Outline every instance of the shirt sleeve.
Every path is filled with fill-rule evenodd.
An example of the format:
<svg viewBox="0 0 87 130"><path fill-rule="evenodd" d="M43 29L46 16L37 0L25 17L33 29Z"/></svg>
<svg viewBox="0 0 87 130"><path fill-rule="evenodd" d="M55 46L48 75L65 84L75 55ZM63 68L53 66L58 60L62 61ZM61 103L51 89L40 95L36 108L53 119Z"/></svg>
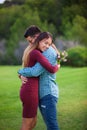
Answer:
<svg viewBox="0 0 87 130"><path fill-rule="evenodd" d="M52 64L47 60L48 59L44 56L43 55L40 51L36 50L35 49L32 53L32 57L35 57L36 61L40 63L43 67L51 73L53 73L57 72L58 68L58 65L52 66L54 65L50 65Z"/></svg>
<svg viewBox="0 0 87 130"><path fill-rule="evenodd" d="M26 67L24 68L19 70L18 73L18 74L22 75L26 77L37 77L42 74L45 70L40 64L41 63L37 63L32 67Z"/></svg>

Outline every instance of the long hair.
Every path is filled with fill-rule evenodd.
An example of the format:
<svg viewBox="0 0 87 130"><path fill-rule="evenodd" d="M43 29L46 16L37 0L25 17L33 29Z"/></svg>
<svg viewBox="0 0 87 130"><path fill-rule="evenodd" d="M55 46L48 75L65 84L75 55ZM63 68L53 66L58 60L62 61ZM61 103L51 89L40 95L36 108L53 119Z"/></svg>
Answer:
<svg viewBox="0 0 87 130"><path fill-rule="evenodd" d="M29 46L25 49L22 60L23 61L22 65L24 66L22 67L28 67L30 56L30 52L38 47L40 41L42 41L44 39L48 39L50 37L52 40L52 35L48 32L43 32L41 33L40 33L38 37L36 39L32 45L33 46Z"/></svg>
<svg viewBox="0 0 87 130"><path fill-rule="evenodd" d="M35 49L36 47L37 49L37 44L32 44L32 46L29 46L25 49L22 60L22 66L24 67L28 67L29 59L30 59L30 55L29 55L31 51Z"/></svg>

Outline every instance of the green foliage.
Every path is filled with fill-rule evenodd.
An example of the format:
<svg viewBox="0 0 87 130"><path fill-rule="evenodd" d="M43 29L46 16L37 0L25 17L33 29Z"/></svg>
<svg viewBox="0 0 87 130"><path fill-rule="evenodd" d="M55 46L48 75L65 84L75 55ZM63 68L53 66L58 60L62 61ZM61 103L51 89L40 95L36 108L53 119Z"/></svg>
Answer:
<svg viewBox="0 0 87 130"><path fill-rule="evenodd" d="M78 15L73 19L72 24L69 22L68 21L66 25L65 26L66 30L65 28L65 34L66 38L75 40L76 41L80 42L80 44L82 44L86 46L87 46L87 20L81 16Z"/></svg>
<svg viewBox="0 0 87 130"><path fill-rule="evenodd" d="M1 56L0 60L0 64L3 65L18 65L19 63L19 62L15 56L14 56L12 52L11 52L9 53L8 53L3 56Z"/></svg>
<svg viewBox="0 0 87 130"><path fill-rule="evenodd" d="M83 7L80 5L75 5L77 4L69 6L64 7L62 13L63 11L62 17L61 15L62 22L62 26L60 27L62 31L63 29L64 36L65 34L65 37L67 32L65 31L70 30L71 30L72 25L73 21L73 19L77 16L75 15L80 15L78 16L83 15Z"/></svg>
<svg viewBox="0 0 87 130"><path fill-rule="evenodd" d="M64 35L64 38L69 39L77 40L81 43L80 44L87 46L87 32L86 34L87 28L87 7L86 9L87 1L85 0L77 0L79 1L71 0L66 0L68 1L62 0L40 0L25 0L27 1L21 0L11 0L10 4L5 5L7 4L6 3L0 6L0 39L4 39L7 41L6 44L6 50L7 54L6 55L8 60L12 61L10 64L14 64L13 63L13 60L8 59L11 58L16 60L16 59L14 55L14 51L18 46L19 41L24 40L23 34L24 34L26 28L31 25L34 24L40 27L42 31L48 31L52 33L54 37L54 38L58 35ZM4 58L0 55L0 59L1 59L0 63L2 62ZM9 61L4 61L4 63L7 63Z"/></svg>
<svg viewBox="0 0 87 130"><path fill-rule="evenodd" d="M44 31L50 31L52 34L53 31L56 32L56 29L54 25L52 24L48 24L46 20L43 22L41 20L38 14L38 11L36 10L34 11L29 8L29 6L25 5L27 6L21 6L21 8L19 8L19 14L16 18L14 23L13 24L10 28L10 31L11 35L9 37L11 38L8 40L12 40L15 44L20 40L23 39L23 35L26 28L29 26L34 24L38 26ZM16 38L16 42L15 40ZM16 8L15 9L16 11Z"/></svg>
<svg viewBox="0 0 87 130"><path fill-rule="evenodd" d="M87 18L87 10L86 6L87 4L86 0L80 0L76 1L66 0L68 1L62 0L44 0L25 0L27 1L21 0L12 0L11 3L13 3L14 6L10 5L10 3L8 7L4 7L4 4L2 9L1 7L0 10L0 25L3 25L1 26L0 27L0 35L1 37L5 37L9 36L10 32L11 25L12 26L15 22L18 17L20 20L20 22L25 21L27 20L25 19L21 19L21 16L25 14L26 12L28 13L28 17L32 16L33 18L32 11L33 13L37 11L37 13L41 22L43 23L46 22L49 26L51 23L52 27L56 28L56 30L58 31L54 33L57 35L57 32L60 33L65 34L66 29L65 25L68 23L72 24L72 22L76 15L79 15L85 17L83 18ZM37 21L37 19L34 20ZM54 30L55 29L51 30L54 31ZM31 12L29 11L32 10ZM29 21L31 21L30 19ZM37 22L36 23L37 25Z"/></svg>
<svg viewBox="0 0 87 130"><path fill-rule="evenodd" d="M64 5L63 12L63 13L61 17L62 21L62 23L60 27L60 28L62 31L66 39L72 40L80 42L80 44L85 45L87 46L87 32L86 34L87 30L87 22L86 9L87 9L85 5L86 1L86 0L77 1L73 1L68 0L67 2L64 3L67 3L65 7ZM71 2L69 3L68 1L69 1Z"/></svg>
<svg viewBox="0 0 87 130"><path fill-rule="evenodd" d="M14 20L14 16L15 10L13 9L10 10L10 8L5 8L7 9L2 8L4 9L0 9L0 19L1 17L0 22L0 26L1 24L0 29L0 38L5 38L6 36L6 39L9 35L10 30L9 30L11 26L12 25Z"/></svg>
<svg viewBox="0 0 87 130"><path fill-rule="evenodd" d="M76 40L77 38L79 42L80 40L80 43L86 45L87 47L87 21L84 17L80 16L76 16L73 20L73 25L71 29L72 34L72 38L73 36Z"/></svg>
<svg viewBox="0 0 87 130"><path fill-rule="evenodd" d="M22 4L26 1L22 0L11 0L10 2L14 4Z"/></svg>
<svg viewBox="0 0 87 130"><path fill-rule="evenodd" d="M71 47L68 51L68 58L66 59L68 59L66 63L67 64L71 66L81 67L86 66L87 66L87 48L79 46L78 47L72 48Z"/></svg>
<svg viewBox="0 0 87 130"><path fill-rule="evenodd" d="M26 0L26 4L33 10L35 11L37 9L39 15L41 20L41 21L45 22L43 21L47 21L48 24L53 24L55 28L56 26L57 30L58 31L59 31L58 28L59 30L60 19L61 9L62 11L61 5L61 1L55 0L47 0L49 1L45 0L40 0L42 1L38 0Z"/></svg>
<svg viewBox="0 0 87 130"><path fill-rule="evenodd" d="M48 31L52 33L52 32L56 32L56 29L53 24L48 24L46 20L43 22L41 21L39 16L37 10L34 11L28 8L30 7L26 5L27 6L22 6L19 8L15 6L15 10L20 11L19 12L18 16L17 14L16 16L16 18L12 25L13 26L10 26L9 30L10 34L8 39L6 45L7 49L7 53L6 56L7 56L5 64L6 62L7 64L9 60L9 64L20 64L17 59L17 56L16 58L14 52L15 50L18 46L19 41L24 40L24 35L25 29L29 26L34 24L40 27L42 29L40 30L47 31ZM4 63L3 60L1 60L2 65ZM14 14L16 14L18 13L15 11L16 13ZM55 33L54 34L55 36Z"/></svg>

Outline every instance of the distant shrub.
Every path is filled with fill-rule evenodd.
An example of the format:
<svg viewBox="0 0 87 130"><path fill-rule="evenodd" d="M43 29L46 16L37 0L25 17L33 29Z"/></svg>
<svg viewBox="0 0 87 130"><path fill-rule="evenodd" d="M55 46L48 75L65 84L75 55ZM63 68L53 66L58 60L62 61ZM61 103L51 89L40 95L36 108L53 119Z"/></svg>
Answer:
<svg viewBox="0 0 87 130"><path fill-rule="evenodd" d="M66 64L71 66L80 67L87 66L87 48L79 46L78 47L72 48L71 47L68 51L68 59L66 63Z"/></svg>

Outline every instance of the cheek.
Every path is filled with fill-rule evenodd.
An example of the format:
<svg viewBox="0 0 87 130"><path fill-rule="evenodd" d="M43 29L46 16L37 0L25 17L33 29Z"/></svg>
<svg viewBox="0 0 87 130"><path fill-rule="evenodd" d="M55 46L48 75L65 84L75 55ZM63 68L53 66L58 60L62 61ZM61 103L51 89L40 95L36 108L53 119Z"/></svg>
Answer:
<svg viewBox="0 0 87 130"><path fill-rule="evenodd" d="M38 48L41 49L41 44L39 42Z"/></svg>
<svg viewBox="0 0 87 130"><path fill-rule="evenodd" d="M42 43L39 43L38 48L42 51L44 51L46 47L46 43L45 45L42 41Z"/></svg>
<svg viewBox="0 0 87 130"><path fill-rule="evenodd" d="M34 40L36 39L32 39L32 42L36 41Z"/></svg>
<svg viewBox="0 0 87 130"><path fill-rule="evenodd" d="M41 44L40 48L41 52L43 50L43 46Z"/></svg>
<svg viewBox="0 0 87 130"><path fill-rule="evenodd" d="M40 45L39 49L42 51L46 50L43 48L47 48L43 45Z"/></svg>

